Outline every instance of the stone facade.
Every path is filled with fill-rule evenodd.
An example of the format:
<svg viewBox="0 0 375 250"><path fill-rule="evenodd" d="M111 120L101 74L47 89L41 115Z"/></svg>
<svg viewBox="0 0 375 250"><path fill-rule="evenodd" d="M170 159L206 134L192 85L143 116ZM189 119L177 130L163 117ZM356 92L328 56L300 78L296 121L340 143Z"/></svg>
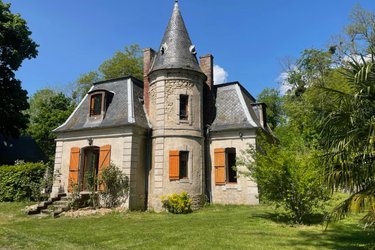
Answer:
<svg viewBox="0 0 375 250"><path fill-rule="evenodd" d="M150 120L153 128L152 135L152 145L153 151L152 162L150 172L149 202L149 207L156 210L161 210L161 197L167 195L184 191L188 193L198 201L197 197L202 197L204 184L203 149L204 140L202 132L202 106L203 101L202 97L203 89L203 74L180 70L168 70L168 74L162 71L153 72L150 76ZM189 151L188 178L179 180L170 181L169 176L169 160L168 155L171 150ZM180 120L179 111L180 95L185 95L189 96L189 115L187 120Z"/></svg>
<svg viewBox="0 0 375 250"><path fill-rule="evenodd" d="M144 156L146 153L146 136L145 131L135 130L128 128L122 129L106 129L86 131L86 133L78 132L73 132L60 134L56 141L56 153L54 171L55 179L54 179L52 195L55 196L59 193L66 192L69 188L69 180L70 148L77 147L81 149L81 156L83 148L95 146L98 147L105 145L111 145L111 162L117 166L129 177L130 191L129 198L124 206L130 209L143 209L145 205L145 172L146 160ZM79 160L83 161L82 156ZM91 146L89 143L89 138L91 142Z"/></svg>
<svg viewBox="0 0 375 250"><path fill-rule="evenodd" d="M223 185L216 185L214 181L211 182L212 198L211 196L212 203L227 204L239 204L254 205L259 203L258 196L258 188L256 183L248 176L244 173L248 173L246 166L237 166L237 172L241 173L237 178L237 183L231 183L227 182ZM243 154L242 150L246 149L249 145L256 146L256 130L237 130L235 131L230 131L213 133L210 138L210 157L214 160L214 148L236 148L237 157L241 157ZM215 177L214 161L211 159L211 177Z"/></svg>

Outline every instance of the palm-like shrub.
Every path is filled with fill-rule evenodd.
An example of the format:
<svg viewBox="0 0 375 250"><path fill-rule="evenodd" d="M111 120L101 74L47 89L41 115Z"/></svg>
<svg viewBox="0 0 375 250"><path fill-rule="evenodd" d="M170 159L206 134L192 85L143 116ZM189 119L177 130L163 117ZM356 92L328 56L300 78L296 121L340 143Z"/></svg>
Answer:
<svg viewBox="0 0 375 250"><path fill-rule="evenodd" d="M351 193L350 197L336 207L331 214L331 219L340 219L352 212L359 212L368 211L362 221L368 226L375 225L375 64L373 60L370 64L363 57L361 62L352 61L344 72L351 90L346 92L336 89L325 88L324 92L329 95L332 100L332 106L329 111L325 114L322 124L322 138L324 138L324 147L329 150L326 157L326 161L328 168L328 182L333 190L345 190Z"/></svg>

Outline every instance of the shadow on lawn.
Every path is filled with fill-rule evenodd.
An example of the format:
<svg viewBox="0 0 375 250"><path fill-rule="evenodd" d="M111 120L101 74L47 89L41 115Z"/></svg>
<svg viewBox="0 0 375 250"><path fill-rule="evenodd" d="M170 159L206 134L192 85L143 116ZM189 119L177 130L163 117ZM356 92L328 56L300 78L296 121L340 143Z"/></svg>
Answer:
<svg viewBox="0 0 375 250"><path fill-rule="evenodd" d="M266 212L268 213L259 214L252 217L256 217L261 218L272 220L273 222L285 224L289 225L293 225L292 221L293 221L291 217L287 214L282 213L270 212ZM323 224L324 222L324 214L310 214L310 215L303 219L303 224L306 225L314 225Z"/></svg>
<svg viewBox="0 0 375 250"><path fill-rule="evenodd" d="M312 233L307 231L300 231L299 234L303 240L290 240L290 244L297 246L295 249L303 249L309 246L313 246L318 247L336 249L342 249L346 250L353 249L375 249L375 232L370 230L365 230L361 228L356 224L344 224L339 225L330 225L326 231L322 231L320 239L317 239L316 233Z"/></svg>
<svg viewBox="0 0 375 250"><path fill-rule="evenodd" d="M330 224L325 231L324 214L312 214L303 224L309 226L322 224L321 232L301 230L297 233L300 237L289 240L288 244L293 245L295 249L305 249L309 247L319 247L333 249L342 249L346 250L353 249L375 249L375 230L365 230L354 223L351 224L339 222L335 224ZM293 225L290 221L290 217L285 214L279 213L270 212L266 213L260 214L251 217L267 219L280 224Z"/></svg>

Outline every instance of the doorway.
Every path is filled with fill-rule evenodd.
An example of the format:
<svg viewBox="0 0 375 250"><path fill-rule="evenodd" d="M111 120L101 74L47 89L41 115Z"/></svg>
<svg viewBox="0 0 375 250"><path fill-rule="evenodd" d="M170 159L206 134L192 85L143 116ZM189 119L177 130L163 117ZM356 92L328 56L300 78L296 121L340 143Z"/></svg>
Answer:
<svg viewBox="0 0 375 250"><path fill-rule="evenodd" d="M87 147L83 149L83 158L81 176L81 191L92 191L92 190L96 191L97 187L96 183L97 183L98 170L99 156L100 147L96 147L92 146L94 147Z"/></svg>

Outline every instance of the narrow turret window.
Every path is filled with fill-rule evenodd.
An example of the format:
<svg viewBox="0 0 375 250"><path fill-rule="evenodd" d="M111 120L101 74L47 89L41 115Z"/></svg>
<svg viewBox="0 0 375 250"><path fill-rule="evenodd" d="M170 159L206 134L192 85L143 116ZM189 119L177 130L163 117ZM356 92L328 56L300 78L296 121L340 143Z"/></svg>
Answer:
<svg viewBox="0 0 375 250"><path fill-rule="evenodd" d="M180 157L179 161L179 177L180 179L184 179L188 178L188 162L189 152L187 151L180 151L179 154Z"/></svg>
<svg viewBox="0 0 375 250"><path fill-rule="evenodd" d="M180 101L179 116L180 120L188 120L188 108L189 96L187 95L180 95Z"/></svg>

